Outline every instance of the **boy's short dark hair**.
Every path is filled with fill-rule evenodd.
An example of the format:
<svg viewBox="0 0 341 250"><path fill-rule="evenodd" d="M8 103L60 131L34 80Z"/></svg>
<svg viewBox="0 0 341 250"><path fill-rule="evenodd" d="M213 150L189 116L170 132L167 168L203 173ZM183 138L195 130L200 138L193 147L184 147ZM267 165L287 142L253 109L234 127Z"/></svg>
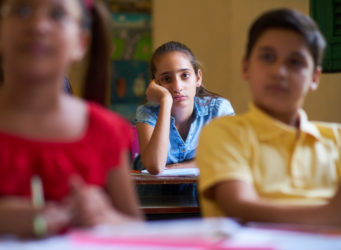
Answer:
<svg viewBox="0 0 341 250"><path fill-rule="evenodd" d="M261 35L266 31L270 29L277 28L281 28L291 30L296 32L300 34L304 39L313 58L315 67L320 66L322 62L326 45L325 40L319 29L313 20L309 17L297 11L291 9L285 8L280 8L282 9L277 9L266 12L257 18L249 29L248 40L245 57L249 58L253 48Z"/></svg>

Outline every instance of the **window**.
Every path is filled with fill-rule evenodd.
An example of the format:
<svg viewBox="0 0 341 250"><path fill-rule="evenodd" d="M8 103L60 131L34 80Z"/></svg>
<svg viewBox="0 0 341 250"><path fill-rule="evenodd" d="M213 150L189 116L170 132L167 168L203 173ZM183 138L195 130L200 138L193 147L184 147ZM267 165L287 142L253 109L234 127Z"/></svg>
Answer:
<svg viewBox="0 0 341 250"><path fill-rule="evenodd" d="M327 48L324 61L323 62L323 72L341 72L341 0L310 0L310 13L313 19L316 21L327 41Z"/></svg>

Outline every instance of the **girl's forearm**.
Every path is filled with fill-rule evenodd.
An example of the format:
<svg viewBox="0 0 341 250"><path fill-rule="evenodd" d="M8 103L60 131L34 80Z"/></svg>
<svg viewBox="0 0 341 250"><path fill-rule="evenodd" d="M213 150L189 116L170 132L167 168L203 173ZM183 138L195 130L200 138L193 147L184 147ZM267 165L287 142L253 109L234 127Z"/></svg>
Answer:
<svg viewBox="0 0 341 250"><path fill-rule="evenodd" d="M151 174L157 174L161 172L164 168L166 164L167 158L169 140L170 122L172 102L171 102L166 99L160 103L160 110L158 118L150 140L141 154L141 160L143 164Z"/></svg>

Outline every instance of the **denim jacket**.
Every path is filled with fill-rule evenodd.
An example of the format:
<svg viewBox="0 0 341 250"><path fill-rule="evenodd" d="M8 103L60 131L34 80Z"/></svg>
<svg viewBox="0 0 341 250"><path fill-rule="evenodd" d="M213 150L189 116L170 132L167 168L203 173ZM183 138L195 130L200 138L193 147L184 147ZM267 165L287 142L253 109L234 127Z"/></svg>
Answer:
<svg viewBox="0 0 341 250"><path fill-rule="evenodd" d="M198 143L200 132L204 125L214 118L225 115L234 115L234 111L229 101L220 97L216 98L208 97L195 97L194 104L194 119L191 124L189 132L185 141L182 138L175 125L175 119L171 115L170 124L169 145L166 165L194 159ZM159 112L160 106L152 103L147 103L137 108L135 123L146 123L154 127L155 127Z"/></svg>

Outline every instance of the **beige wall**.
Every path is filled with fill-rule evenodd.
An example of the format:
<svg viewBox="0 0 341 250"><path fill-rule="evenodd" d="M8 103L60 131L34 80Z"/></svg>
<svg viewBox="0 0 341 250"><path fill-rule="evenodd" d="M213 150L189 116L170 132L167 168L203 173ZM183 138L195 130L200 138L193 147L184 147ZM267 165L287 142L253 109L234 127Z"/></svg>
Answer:
<svg viewBox="0 0 341 250"><path fill-rule="evenodd" d="M267 9L279 7L287 7L294 8L304 13L309 14L309 0L153 0L153 43L154 48L169 40L177 40L186 44L191 48L203 65L204 71L204 83L209 89L222 95L230 100L237 113L246 111L250 98L250 94L246 82L241 78L240 67L246 41L247 30L254 18ZM319 90L309 95L305 104L305 108L311 119L341 122L341 113L339 109L341 102L339 96L341 92L341 74L329 74L322 76Z"/></svg>

